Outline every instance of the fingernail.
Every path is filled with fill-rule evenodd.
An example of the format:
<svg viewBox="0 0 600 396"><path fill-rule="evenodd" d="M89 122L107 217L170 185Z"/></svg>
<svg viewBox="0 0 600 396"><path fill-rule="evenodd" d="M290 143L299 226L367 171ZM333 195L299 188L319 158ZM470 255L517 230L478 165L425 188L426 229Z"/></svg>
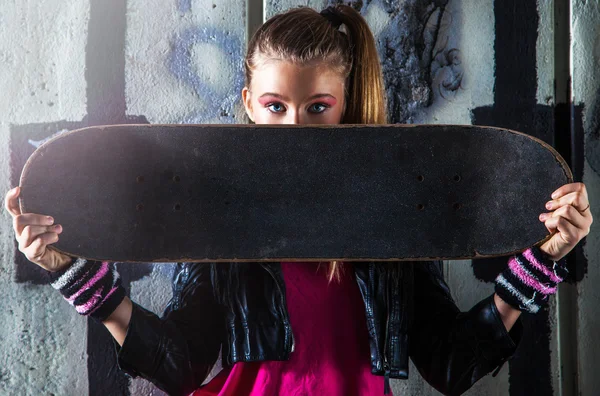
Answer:
<svg viewBox="0 0 600 396"><path fill-rule="evenodd" d="M554 192L551 196L551 198L556 199L558 195L558 193Z"/></svg>
<svg viewBox="0 0 600 396"><path fill-rule="evenodd" d="M62 229L61 225L55 225L54 228L56 231L60 232Z"/></svg>
<svg viewBox="0 0 600 396"><path fill-rule="evenodd" d="M545 206L547 209L552 209L552 202L547 202Z"/></svg>
<svg viewBox="0 0 600 396"><path fill-rule="evenodd" d="M541 214L539 217L540 221L544 221L544 220L546 216L545 214Z"/></svg>
<svg viewBox="0 0 600 396"><path fill-rule="evenodd" d="M54 220L51 216L47 216L47 218L50 224L51 224L55 221Z"/></svg>

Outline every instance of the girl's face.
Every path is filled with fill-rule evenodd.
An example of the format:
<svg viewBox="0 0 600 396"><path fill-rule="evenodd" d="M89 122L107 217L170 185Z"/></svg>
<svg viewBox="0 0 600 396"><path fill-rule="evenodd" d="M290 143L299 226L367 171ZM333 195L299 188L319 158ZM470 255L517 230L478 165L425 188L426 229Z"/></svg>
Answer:
<svg viewBox="0 0 600 396"><path fill-rule="evenodd" d="M344 78L325 66L312 66L300 67L288 62L269 62L254 70L250 87L244 87L241 93L248 117L257 124L340 124L345 106L344 87Z"/></svg>

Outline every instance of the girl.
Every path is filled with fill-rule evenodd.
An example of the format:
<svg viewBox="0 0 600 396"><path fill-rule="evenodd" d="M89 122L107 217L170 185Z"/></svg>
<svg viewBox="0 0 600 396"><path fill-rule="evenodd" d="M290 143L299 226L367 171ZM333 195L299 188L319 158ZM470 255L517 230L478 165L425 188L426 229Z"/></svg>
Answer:
<svg viewBox="0 0 600 396"><path fill-rule="evenodd" d="M125 294L112 264L68 257L49 247L63 230L44 215L18 212L18 187L6 193L6 209L11 213L20 250L31 261L48 270L51 282L80 313L101 320L114 338L120 368L133 376L143 376L170 394L218 395L233 394L291 394L364 395L389 393L389 378L407 378L409 356L427 382L445 394L461 394L485 374L501 366L515 351L522 329L520 311L537 312L566 274L559 262L588 232L592 221L585 185L576 182L557 189L540 219L554 235L544 244L512 257L505 271L497 277L495 293L464 313L458 310L443 279L439 262L389 263L374 262L286 263L178 263L172 297L162 318L131 301ZM373 36L362 16L350 7L340 5L317 12L308 8L293 9L268 20L251 39L245 61L246 85L241 94L248 119L258 124L381 124L386 122L383 82ZM219 359L224 367L216 376L209 375Z"/></svg>

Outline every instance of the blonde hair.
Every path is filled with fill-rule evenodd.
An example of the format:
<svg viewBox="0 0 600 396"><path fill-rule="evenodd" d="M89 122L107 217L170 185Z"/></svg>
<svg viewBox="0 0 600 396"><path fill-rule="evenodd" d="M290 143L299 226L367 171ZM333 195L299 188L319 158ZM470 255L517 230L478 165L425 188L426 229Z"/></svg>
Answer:
<svg viewBox="0 0 600 396"><path fill-rule="evenodd" d="M345 124L387 124L386 106L382 71L372 32L363 17L350 6L337 5L329 7L321 13L307 7L294 8L272 17L259 27L249 42L244 64L246 87L250 86L253 71L265 63L272 61L286 61L301 66L314 66L323 64L331 68L345 79L346 107L340 123ZM338 261L329 262L328 276L329 280L339 280L342 272L342 263Z"/></svg>

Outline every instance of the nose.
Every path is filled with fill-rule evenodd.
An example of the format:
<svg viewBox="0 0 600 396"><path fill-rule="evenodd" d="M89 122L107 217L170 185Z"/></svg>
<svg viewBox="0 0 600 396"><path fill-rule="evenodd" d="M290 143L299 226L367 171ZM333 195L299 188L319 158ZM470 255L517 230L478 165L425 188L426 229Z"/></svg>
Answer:
<svg viewBox="0 0 600 396"><path fill-rule="evenodd" d="M295 110L288 110L288 113L285 122L285 124L301 124L301 115L299 111Z"/></svg>

